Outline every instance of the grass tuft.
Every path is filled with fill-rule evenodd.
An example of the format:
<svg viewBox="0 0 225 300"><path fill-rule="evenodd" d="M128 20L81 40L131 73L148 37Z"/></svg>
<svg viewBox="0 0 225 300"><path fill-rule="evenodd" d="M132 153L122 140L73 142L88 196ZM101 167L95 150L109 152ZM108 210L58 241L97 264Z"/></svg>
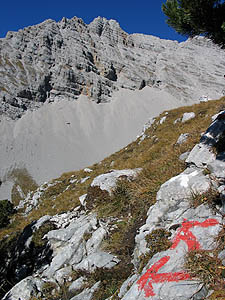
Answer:
<svg viewBox="0 0 225 300"><path fill-rule="evenodd" d="M206 192L202 193L198 193L192 192L192 194L189 200L190 206L194 208L196 208L202 204L207 204L210 208L215 209L216 209L216 205L220 205L222 204L220 196L220 193L216 190L212 188L211 188Z"/></svg>
<svg viewBox="0 0 225 300"><path fill-rule="evenodd" d="M172 243L168 239L171 235L172 234L164 229L160 228L161 229L156 229L154 230L149 234L145 236L145 239L147 243L148 252L140 256L140 263L139 267L138 272L141 273L143 269L148 262L156 253L160 252L165 251L171 247Z"/></svg>

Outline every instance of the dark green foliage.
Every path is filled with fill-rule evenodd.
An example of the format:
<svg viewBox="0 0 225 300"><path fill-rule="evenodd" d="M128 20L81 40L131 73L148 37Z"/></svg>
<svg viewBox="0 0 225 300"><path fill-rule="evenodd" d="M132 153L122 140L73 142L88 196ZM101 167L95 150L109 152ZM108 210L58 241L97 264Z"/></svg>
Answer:
<svg viewBox="0 0 225 300"><path fill-rule="evenodd" d="M225 46L225 0L167 0L165 4L162 5L162 9L164 13L168 18L167 20L167 24L175 29L179 33L182 35L189 36L203 35L211 39L216 43L222 45L220 46Z"/></svg>
<svg viewBox="0 0 225 300"><path fill-rule="evenodd" d="M0 299L2 299L2 296L18 282L24 278L32 274L43 266L50 263L52 259L52 250L47 242L47 239L43 239L44 235L51 230L55 229L55 225L48 221L44 223L35 231L36 220L30 224L26 226L22 232L15 232L4 239L0 240L0 255L1 259L0 270Z"/></svg>
<svg viewBox="0 0 225 300"><path fill-rule="evenodd" d="M0 203L0 228L4 227L9 224L9 219L10 215L12 215L14 213L13 204L7 200L1 200Z"/></svg>
<svg viewBox="0 0 225 300"><path fill-rule="evenodd" d="M32 238L32 242L33 242L35 247L38 248L42 247L46 245L47 241L46 239L43 239L44 235L48 233L50 231L56 229L55 225L49 221L48 221L44 223L38 230L34 232Z"/></svg>

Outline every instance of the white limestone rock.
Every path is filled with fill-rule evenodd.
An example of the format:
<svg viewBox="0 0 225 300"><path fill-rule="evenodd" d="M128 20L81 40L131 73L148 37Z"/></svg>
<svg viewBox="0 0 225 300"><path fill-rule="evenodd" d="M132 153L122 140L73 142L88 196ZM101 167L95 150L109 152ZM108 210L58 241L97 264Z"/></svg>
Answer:
<svg viewBox="0 0 225 300"><path fill-rule="evenodd" d="M213 175L219 179L223 180L225 177L225 161L224 161L217 159L216 160L209 164L208 164L207 168L211 173Z"/></svg>
<svg viewBox="0 0 225 300"><path fill-rule="evenodd" d="M184 113L181 121L183 123L194 118L195 118L195 113L193 112L189 112L191 113Z"/></svg>
<svg viewBox="0 0 225 300"><path fill-rule="evenodd" d="M52 102L59 101L65 98L74 100L81 94L86 94L97 102L106 102L115 90L121 87L132 89L141 89L148 85L158 89L163 89L176 97L188 101L198 99L204 94L211 99L222 95L223 85L223 72L222 63L224 59L224 51L208 40L201 37L187 40L186 42L180 43L141 34L128 34L122 30L116 21L100 17L96 18L88 25L81 19L75 17L71 19L64 18L58 22L47 20L37 25L28 27L16 32L8 32L7 36L0 41L1 76L0 81L2 88L0 95L1 103L1 112L13 118L18 118L29 108L34 109L41 106L44 101ZM13 96L9 93L14 90Z"/></svg>
<svg viewBox="0 0 225 300"><path fill-rule="evenodd" d="M192 164L200 168L205 168L208 164L213 162L216 158L216 156L213 152L211 148L207 145L202 143L195 145L193 149L191 151L185 162L190 165Z"/></svg>
<svg viewBox="0 0 225 300"><path fill-rule="evenodd" d="M113 255L102 251L98 251L89 255L78 264L74 266L74 269L77 270L82 269L80 270L85 270L89 272L92 272L98 268L110 269L119 263L120 260L116 257Z"/></svg>
<svg viewBox="0 0 225 300"><path fill-rule="evenodd" d="M180 145L186 142L188 138L190 135L189 133L183 133L185 134L181 134L178 139L176 143L176 144Z"/></svg>
<svg viewBox="0 0 225 300"><path fill-rule="evenodd" d="M70 292L74 292L82 288L86 280L86 278L84 277L79 277L79 278L72 282L73 283L69 286L68 291Z"/></svg>
<svg viewBox="0 0 225 300"><path fill-rule="evenodd" d="M160 119L159 123L162 124L166 121L166 116L164 116Z"/></svg>
<svg viewBox="0 0 225 300"><path fill-rule="evenodd" d="M73 297L69 300L91 300L94 293L99 287L100 285L100 281L96 283L90 288L86 289L76 296Z"/></svg>
<svg viewBox="0 0 225 300"><path fill-rule="evenodd" d="M112 193L112 190L116 185L117 180L121 177L125 177L127 180L131 180L135 178L141 170L142 169L138 168L136 169L116 170L112 170L110 173L102 174L98 176L92 181L91 186L93 187L98 186L101 190L105 190L106 191L110 194Z"/></svg>
<svg viewBox="0 0 225 300"><path fill-rule="evenodd" d="M179 157L179 158L181 161L185 161L189 155L190 153L190 151L186 151L188 152L182 153Z"/></svg>
<svg viewBox="0 0 225 300"><path fill-rule="evenodd" d="M30 300L31 296L35 295L36 294L41 291L41 289L44 283L44 281L43 281L38 278L34 278L31 276L29 276L22 280L18 283L4 296L2 300L8 300L6 299L15 300L21 299L26 300Z"/></svg>
<svg viewBox="0 0 225 300"><path fill-rule="evenodd" d="M84 172L91 173L93 170L89 168L84 168Z"/></svg>

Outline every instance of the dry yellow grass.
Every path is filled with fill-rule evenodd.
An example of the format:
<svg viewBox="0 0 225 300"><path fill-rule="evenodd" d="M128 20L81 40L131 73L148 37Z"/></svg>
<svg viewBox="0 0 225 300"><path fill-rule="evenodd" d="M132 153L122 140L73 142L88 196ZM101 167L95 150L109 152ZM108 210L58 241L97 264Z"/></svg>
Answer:
<svg viewBox="0 0 225 300"><path fill-rule="evenodd" d="M146 132L147 137L140 144L140 138L130 144L125 148L104 159L101 163L89 167L94 171L88 174L82 170L62 174L62 176L52 181L57 183L51 187L42 195L40 204L38 208L32 211L28 217L24 217L19 213L13 217L12 224L0 231L0 238L15 231L21 230L31 221L37 219L46 214L52 215L72 209L79 205L79 197L86 192L92 180L98 175L107 172L112 169L123 169L141 167L143 170L140 174L137 179L132 182L128 183L127 188L132 196L128 205L133 208L133 214L134 218L145 215L148 208L154 203L156 194L161 184L170 178L184 170L185 166L184 162L180 161L178 158L181 153L191 150L195 144L199 142L201 133L205 131L211 122L211 116L225 108L224 102L225 98L222 99L180 108L168 112L168 114L163 113L157 118L155 122ZM195 118L184 123L179 122L174 125L174 121L182 117L184 112L195 112L196 116ZM176 145L176 142L181 133L190 133L188 141L181 145ZM70 184L71 178L79 180L87 176L91 177L82 184L78 183ZM95 210L101 211L102 205L106 206L110 209L110 203L99 203ZM159 124L159 120L166 115L166 120L163 124ZM124 217L128 217L126 213Z"/></svg>

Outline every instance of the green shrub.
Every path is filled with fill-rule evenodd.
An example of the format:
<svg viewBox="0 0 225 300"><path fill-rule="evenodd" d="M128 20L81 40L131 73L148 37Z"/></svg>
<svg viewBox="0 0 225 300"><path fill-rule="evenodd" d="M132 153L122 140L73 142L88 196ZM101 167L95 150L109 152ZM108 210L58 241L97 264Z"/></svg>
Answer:
<svg viewBox="0 0 225 300"><path fill-rule="evenodd" d="M10 201L6 200L1 200L0 203L0 228L2 228L8 225L10 220L9 218L14 212L13 204Z"/></svg>

